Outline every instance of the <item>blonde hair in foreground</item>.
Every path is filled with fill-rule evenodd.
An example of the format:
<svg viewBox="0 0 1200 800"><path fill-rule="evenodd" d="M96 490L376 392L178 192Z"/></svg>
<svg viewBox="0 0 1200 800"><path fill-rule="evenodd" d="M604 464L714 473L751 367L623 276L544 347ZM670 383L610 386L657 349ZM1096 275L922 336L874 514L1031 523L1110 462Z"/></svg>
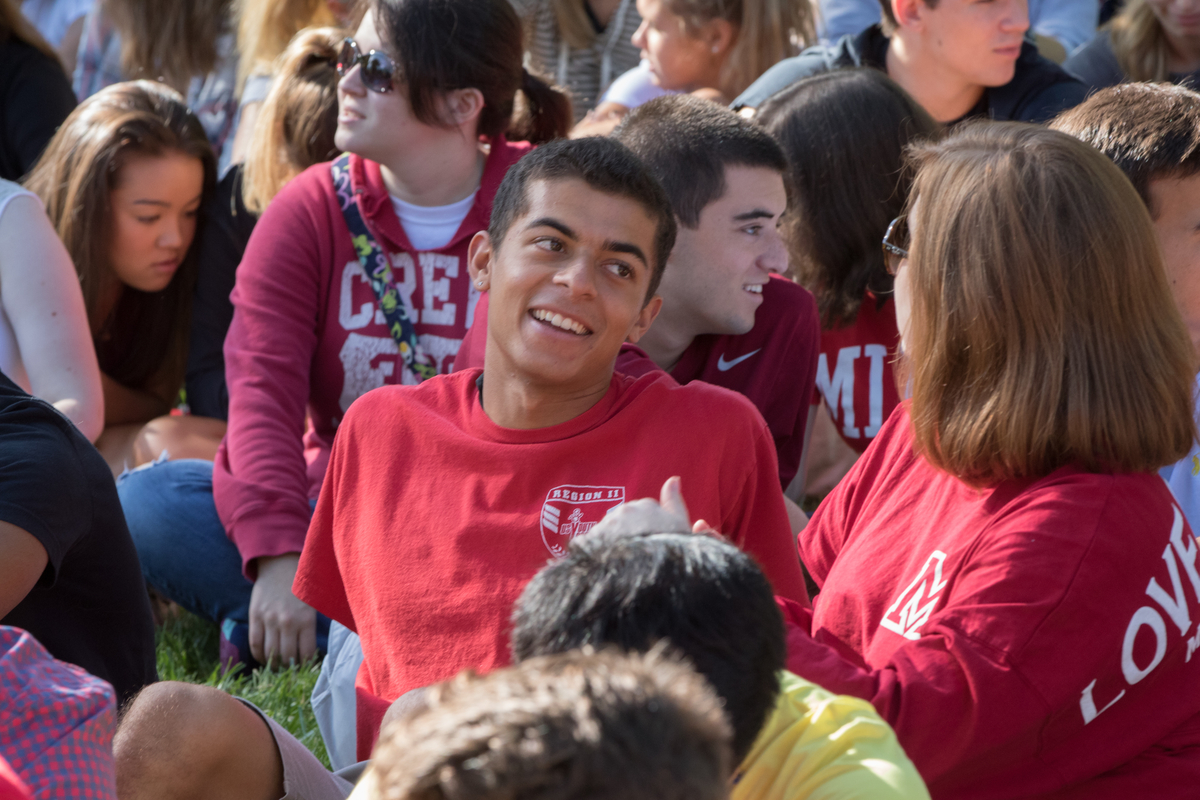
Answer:
<svg viewBox="0 0 1200 800"><path fill-rule="evenodd" d="M1168 60L1169 48L1161 23L1146 0L1129 0L1120 12L1110 23L1112 49L1120 67L1131 82L1160 82L1169 80Z"/></svg>
<svg viewBox="0 0 1200 800"><path fill-rule="evenodd" d="M611 649L595 653L591 648L524 660L519 665L480 677L466 673L428 690L426 707L385 727L373 756L371 771L364 779L373 782L370 800L719 800L728 798L730 728L717 698L703 678L659 645L646 654L623 654Z"/></svg>
<svg viewBox="0 0 1200 800"><path fill-rule="evenodd" d="M288 181L313 164L333 158L337 153L333 138L336 130L337 102L336 90L338 79L333 63L345 33L341 29L325 27L300 31L275 64L275 79L256 122L243 173L243 202L252 213L261 214L267 205Z"/></svg>
<svg viewBox="0 0 1200 800"><path fill-rule="evenodd" d="M912 152L918 171L911 198L913 239L908 269L912 308L907 345L912 384L911 414L918 447L932 464L977 486L1018 477L1038 478L1069 464L1094 472L1150 471L1184 458L1196 436L1192 392L1196 359L1165 277L1157 241L1147 210L1124 175L1098 151L1063 133L1017 123L984 123L963 127L939 144L921 146Z"/></svg>

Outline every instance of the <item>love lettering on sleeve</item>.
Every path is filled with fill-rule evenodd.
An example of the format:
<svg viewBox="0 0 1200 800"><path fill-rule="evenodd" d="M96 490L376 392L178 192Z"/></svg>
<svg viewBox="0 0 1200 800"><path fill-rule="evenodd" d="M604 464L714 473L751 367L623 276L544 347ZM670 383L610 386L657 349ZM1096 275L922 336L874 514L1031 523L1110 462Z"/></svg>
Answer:
<svg viewBox="0 0 1200 800"><path fill-rule="evenodd" d="M1133 612L1125 630L1120 655L1121 672L1126 686L1100 707L1096 695L1097 679L1093 679L1082 692L1079 705L1086 726L1124 697L1128 689L1145 679L1163 663L1172 639L1178 636L1186 639L1185 663L1190 662L1200 643L1200 630L1193 631L1188 599L1194 600L1200 608L1200 575L1197 570L1197 539L1184 533L1184 521L1179 509L1173 506L1174 520L1169 540L1162 555L1169 578L1169 590L1155 577L1150 578L1145 594L1150 601ZM1151 658L1140 665L1135 657L1135 643L1143 629L1153 636L1154 650ZM1190 599L1184 580L1190 587Z"/></svg>

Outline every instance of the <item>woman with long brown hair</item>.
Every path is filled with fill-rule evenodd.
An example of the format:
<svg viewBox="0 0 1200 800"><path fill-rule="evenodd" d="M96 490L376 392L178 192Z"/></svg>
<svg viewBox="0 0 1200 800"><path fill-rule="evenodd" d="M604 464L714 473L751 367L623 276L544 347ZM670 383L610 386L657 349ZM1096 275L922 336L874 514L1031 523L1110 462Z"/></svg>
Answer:
<svg viewBox="0 0 1200 800"><path fill-rule="evenodd" d="M58 127L75 106L75 99L57 54L22 14L16 0L0 0L0 179L19 181L31 168Z"/></svg>
<svg viewBox="0 0 1200 800"><path fill-rule="evenodd" d="M60 128L26 184L41 199L74 264L82 287L87 315L101 371L105 402L105 430L97 443L116 471L133 464L130 450L142 424L168 412L182 385L196 263L192 248L200 206L215 182L215 162L202 127L178 94L159 83L141 81L108 87L81 104Z"/></svg>
<svg viewBox="0 0 1200 800"><path fill-rule="evenodd" d="M1192 407L1194 355L1167 281L1149 214L1125 176L1102 154L1066 134L1011 122L961 127L942 142L917 148L912 199L885 241L895 285L896 316L911 375L911 400L899 406L850 473L824 501L799 539L800 555L821 591L813 610L790 606L789 669L830 690L869 699L891 725L935 797L1086 797L1175 796L1195 779L1200 731L1200 661L1192 657L1200 603L1196 540L1156 470L1186 454L1197 434Z"/></svg>

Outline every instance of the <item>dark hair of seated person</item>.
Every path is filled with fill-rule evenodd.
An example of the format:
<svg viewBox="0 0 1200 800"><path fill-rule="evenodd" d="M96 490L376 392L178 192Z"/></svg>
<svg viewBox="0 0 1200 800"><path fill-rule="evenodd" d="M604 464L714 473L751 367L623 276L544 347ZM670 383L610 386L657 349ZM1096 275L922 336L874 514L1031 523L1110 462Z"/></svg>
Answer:
<svg viewBox="0 0 1200 800"><path fill-rule="evenodd" d="M1110 158L1129 179L1154 218L1158 212L1151 200L1149 187L1153 181L1161 179L1187 179L1200 173L1200 95L1192 89L1177 85L1140 83L1129 83L1101 90L1080 105L1063 113L1052 122L1052 128L1080 139Z"/></svg>
<svg viewBox="0 0 1200 800"><path fill-rule="evenodd" d="M915 142L937 139L943 128L908 93L881 71L867 68L831 71L800 80L761 104L754 121L781 143L790 165L788 176L791 206L781 225L788 245L791 275L814 294L825 328L853 324L868 290L883 304L893 289L880 244L890 222L903 212L913 177L912 171L904 168L906 148Z"/></svg>
<svg viewBox="0 0 1200 800"><path fill-rule="evenodd" d="M565 558L548 564L529 583L514 607L512 649L516 661L586 646L616 646L629 651L645 651L665 639L695 666L722 698L734 732L732 745L735 762L742 761L774 706L779 690L778 672L784 668L786 653L783 625L770 583L749 555L716 538L697 534L597 532L572 540Z"/></svg>
<svg viewBox="0 0 1200 800"><path fill-rule="evenodd" d="M662 183L678 220L688 228L695 229L706 206L725 195L725 168L732 166L755 167L785 173L788 163L783 151L773 137L724 106L687 94L657 98L632 110L613 133L613 138L630 148Z"/></svg>
<svg viewBox="0 0 1200 800"><path fill-rule="evenodd" d="M594 190L617 197L629 198L641 205L656 224L652 274L646 297L647 301L654 296L675 241L677 226L670 202L662 187L638 157L622 144L606 137L591 137L583 139L561 140L542 145L523 157L507 173L495 196L488 234L495 247L499 248L513 221L520 217L528 209L528 185L533 181L580 179Z"/></svg>

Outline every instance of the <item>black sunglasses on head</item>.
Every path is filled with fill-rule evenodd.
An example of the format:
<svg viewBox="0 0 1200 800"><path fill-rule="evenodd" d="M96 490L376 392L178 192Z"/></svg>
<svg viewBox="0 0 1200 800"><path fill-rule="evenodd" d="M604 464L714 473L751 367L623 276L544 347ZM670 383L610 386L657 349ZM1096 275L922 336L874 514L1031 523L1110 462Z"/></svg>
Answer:
<svg viewBox="0 0 1200 800"><path fill-rule="evenodd" d="M907 218L904 214L891 221L882 240L885 266L889 275L895 276L899 268L901 261L909 257L909 231Z"/></svg>
<svg viewBox="0 0 1200 800"><path fill-rule="evenodd" d="M387 54L377 50L371 50L366 53L361 53L357 44L352 38L344 38L335 65L338 76L343 77L351 71L356 65L360 67L360 76L363 83L369 90L379 93L387 93L393 90L393 80L396 69L395 65Z"/></svg>

